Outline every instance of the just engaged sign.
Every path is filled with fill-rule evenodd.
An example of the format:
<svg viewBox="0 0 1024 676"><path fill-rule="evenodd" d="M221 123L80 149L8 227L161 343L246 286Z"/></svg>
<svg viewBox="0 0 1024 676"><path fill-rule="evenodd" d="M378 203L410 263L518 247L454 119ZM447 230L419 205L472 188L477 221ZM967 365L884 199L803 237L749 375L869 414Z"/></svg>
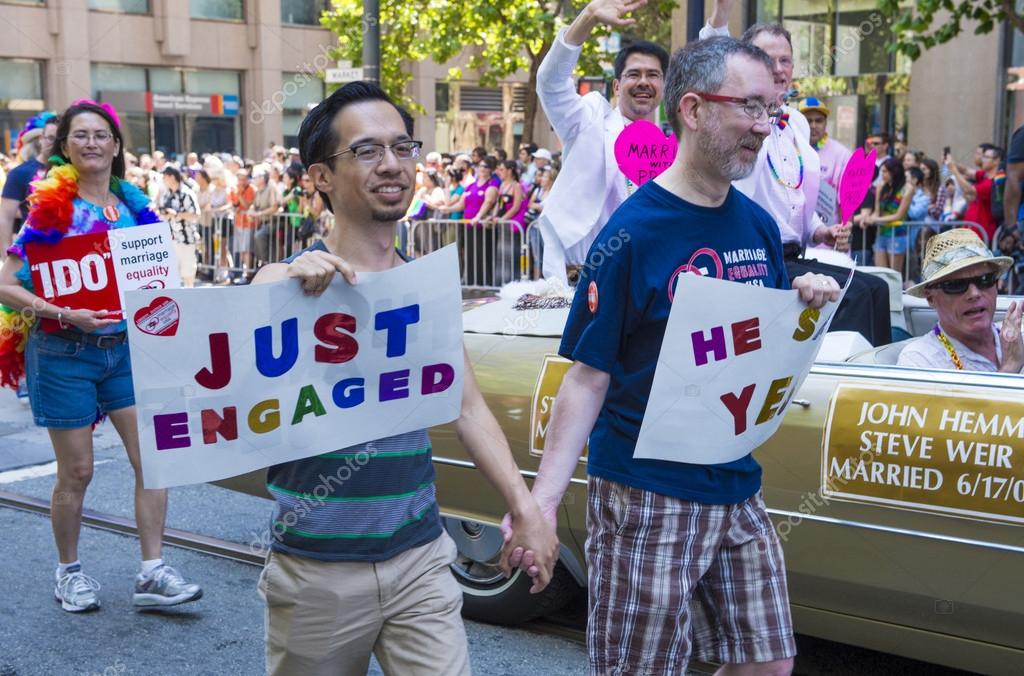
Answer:
<svg viewBox="0 0 1024 676"><path fill-rule="evenodd" d="M126 305L145 487L158 488L216 480L253 470L451 421L460 414L464 363L461 312L461 292L456 249L452 246L384 273L359 273L355 287L339 277L316 299L304 294L298 280L231 288L132 291Z"/></svg>

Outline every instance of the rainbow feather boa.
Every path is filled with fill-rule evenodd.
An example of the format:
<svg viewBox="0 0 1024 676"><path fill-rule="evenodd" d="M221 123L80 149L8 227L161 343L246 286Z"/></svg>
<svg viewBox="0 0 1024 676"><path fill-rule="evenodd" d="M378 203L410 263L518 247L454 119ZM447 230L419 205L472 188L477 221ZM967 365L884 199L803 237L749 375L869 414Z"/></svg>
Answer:
<svg viewBox="0 0 1024 676"><path fill-rule="evenodd" d="M28 219L18 239L18 247L30 242L57 244L70 231L74 212L73 201L78 195L78 172L70 163L52 167L44 179L32 183L33 191L29 196L30 210ZM34 320L31 316L0 305L0 387L17 388L18 382L24 375L24 353L29 331ZM160 218L149 206L149 198L135 186L120 179L111 178L111 190L129 210L138 225L159 222Z"/></svg>

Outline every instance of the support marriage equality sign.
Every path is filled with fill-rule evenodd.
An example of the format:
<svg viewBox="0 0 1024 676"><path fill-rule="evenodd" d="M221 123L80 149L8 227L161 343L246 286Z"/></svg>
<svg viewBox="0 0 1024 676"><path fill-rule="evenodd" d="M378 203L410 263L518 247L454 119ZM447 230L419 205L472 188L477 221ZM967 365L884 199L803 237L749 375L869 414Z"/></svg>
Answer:
<svg viewBox="0 0 1024 676"><path fill-rule="evenodd" d="M633 457L699 464L719 464L742 458L769 438L781 422L787 404L808 373L839 302L830 302L820 310L812 309L798 299L797 292L763 288L688 274L679 276L648 403Z"/></svg>
<svg viewBox="0 0 1024 676"><path fill-rule="evenodd" d="M210 481L450 421L460 414L464 363L458 259L455 245L383 273L359 273L354 287L338 276L320 297L305 296L298 280L230 288L208 288L168 291L143 290L127 293L127 315L145 487L156 488Z"/></svg>
<svg viewBox="0 0 1024 676"><path fill-rule="evenodd" d="M181 286L178 266L169 226L165 221L150 224L66 237L56 244L28 243L26 247L34 288L37 294L58 306L77 309L106 310L119 315L124 305L126 291L142 288L177 288Z"/></svg>

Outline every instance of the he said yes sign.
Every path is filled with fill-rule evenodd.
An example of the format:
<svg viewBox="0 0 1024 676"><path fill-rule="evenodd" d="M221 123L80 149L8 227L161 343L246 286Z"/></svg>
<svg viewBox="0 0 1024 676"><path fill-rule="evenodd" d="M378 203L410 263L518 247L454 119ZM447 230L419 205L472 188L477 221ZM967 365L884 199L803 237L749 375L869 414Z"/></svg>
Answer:
<svg viewBox="0 0 1024 676"><path fill-rule="evenodd" d="M355 287L338 277L319 298L306 297L297 280L232 288L208 288L174 291L145 290L128 293L127 311L145 486L155 488L210 481L450 421L460 415L464 357L461 315L461 292L456 249L452 246L384 273L360 273Z"/></svg>
<svg viewBox="0 0 1024 676"><path fill-rule="evenodd" d="M119 313L124 304L124 291L142 288L179 288L180 280L173 242L168 224L162 222L140 226L66 237L56 244L30 243L26 246L35 293L56 305L75 309L106 310Z"/></svg>
<svg viewBox="0 0 1024 676"><path fill-rule="evenodd" d="M819 311L808 307L798 299L797 292L760 288L686 273L679 276L652 388L633 457L701 464L718 464L742 458L769 438L778 427L787 404L808 373L839 302L831 302Z"/></svg>

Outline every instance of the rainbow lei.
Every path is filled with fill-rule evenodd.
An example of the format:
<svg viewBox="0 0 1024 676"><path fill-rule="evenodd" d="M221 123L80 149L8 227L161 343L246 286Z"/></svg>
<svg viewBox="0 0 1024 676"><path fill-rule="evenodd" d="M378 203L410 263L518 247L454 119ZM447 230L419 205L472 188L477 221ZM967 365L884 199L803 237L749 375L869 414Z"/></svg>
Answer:
<svg viewBox="0 0 1024 676"><path fill-rule="evenodd" d="M33 191L29 196L30 210L29 217L18 239L18 244L10 250L20 254L19 248L30 241L54 245L66 236L71 226L74 213L73 201L78 195L78 171L69 163L51 168L45 178L32 183ZM29 331L35 318L0 304L0 387L6 386L16 390L20 378L24 376L24 353ZM149 198L133 185L112 176L110 189L129 210L138 225L159 222L160 218L149 206Z"/></svg>
<svg viewBox="0 0 1024 676"><path fill-rule="evenodd" d="M780 177L772 161L770 151L766 154L769 168L774 179L784 187L795 190L800 189L804 180L804 161L798 143L794 137L793 145L797 153L797 157L799 165L799 176L796 185L791 185Z"/></svg>
<svg viewBox="0 0 1024 676"><path fill-rule="evenodd" d="M961 360L953 345L941 330L938 324L933 328L933 332L937 338L946 350L949 355L952 362L957 370L963 370L963 365Z"/></svg>
<svg viewBox="0 0 1024 676"><path fill-rule="evenodd" d="M819 151L823 149L827 143L829 139L827 131L817 142L813 144L814 148Z"/></svg>

